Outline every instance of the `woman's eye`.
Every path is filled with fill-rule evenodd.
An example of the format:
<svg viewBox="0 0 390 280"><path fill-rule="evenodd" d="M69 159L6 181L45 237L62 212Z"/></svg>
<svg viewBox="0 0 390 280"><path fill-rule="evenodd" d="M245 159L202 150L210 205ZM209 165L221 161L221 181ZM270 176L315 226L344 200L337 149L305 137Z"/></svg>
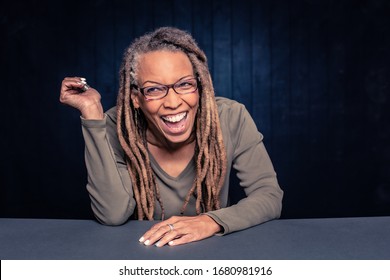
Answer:
<svg viewBox="0 0 390 280"><path fill-rule="evenodd" d="M159 87L147 87L149 88L145 88L145 93L148 94L154 94L159 93L164 91L163 88Z"/></svg>
<svg viewBox="0 0 390 280"><path fill-rule="evenodd" d="M189 81L184 81L180 83L179 82L178 87L192 87L193 85L193 83Z"/></svg>

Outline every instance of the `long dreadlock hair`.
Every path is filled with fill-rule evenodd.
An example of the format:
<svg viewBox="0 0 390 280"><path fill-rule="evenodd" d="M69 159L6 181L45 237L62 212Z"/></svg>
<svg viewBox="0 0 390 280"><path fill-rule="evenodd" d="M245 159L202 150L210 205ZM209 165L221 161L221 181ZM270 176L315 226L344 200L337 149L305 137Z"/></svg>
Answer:
<svg viewBox="0 0 390 280"><path fill-rule="evenodd" d="M139 220L147 219L152 221L155 207L156 199L161 208L162 218L164 220L164 207L151 165L146 142L146 129L147 125L144 115L135 108L131 101L131 85L137 85L137 71L139 60L142 55L153 51L166 50L174 52L181 51L187 55L199 80L200 103L195 122L196 136L195 154L196 164L196 177L183 202L181 213L183 214L192 196L196 196L196 213L198 214L220 208L219 194L223 184L226 172L226 154L223 142L215 96L205 54L198 46L190 34L177 28L167 27L162 27L135 40L125 52L120 70L120 83L117 101L117 130L120 143L124 150L128 169L137 205L137 210L136 214Z"/></svg>

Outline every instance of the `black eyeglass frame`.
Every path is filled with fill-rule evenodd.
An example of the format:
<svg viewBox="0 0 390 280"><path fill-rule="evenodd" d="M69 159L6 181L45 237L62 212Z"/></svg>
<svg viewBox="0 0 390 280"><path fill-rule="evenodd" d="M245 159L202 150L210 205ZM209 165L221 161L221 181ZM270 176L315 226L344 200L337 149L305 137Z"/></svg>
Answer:
<svg viewBox="0 0 390 280"><path fill-rule="evenodd" d="M147 101L159 100L167 96L168 93L170 88L172 88L176 94L182 95L191 94L198 90L199 86L199 78L195 77L190 77L192 78L183 78L172 84L166 84L154 83L157 85L166 87L166 93L162 96L158 98L149 98L145 95L144 90L145 89L154 86L149 86L141 88L134 84L131 85L131 89L134 89L140 92L144 97ZM178 93L175 88L174 86L179 83L182 82L189 81L191 80L195 80L195 88L193 91L184 93Z"/></svg>

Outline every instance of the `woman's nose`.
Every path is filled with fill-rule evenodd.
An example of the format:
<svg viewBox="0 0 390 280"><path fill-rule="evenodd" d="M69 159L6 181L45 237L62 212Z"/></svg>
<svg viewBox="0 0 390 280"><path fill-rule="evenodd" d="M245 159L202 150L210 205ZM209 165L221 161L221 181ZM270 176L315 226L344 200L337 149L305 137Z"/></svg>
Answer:
<svg viewBox="0 0 390 280"><path fill-rule="evenodd" d="M175 109L176 108L180 106L182 102L182 100L181 96L174 91L172 87L168 89L168 93L164 98L164 106L167 107Z"/></svg>

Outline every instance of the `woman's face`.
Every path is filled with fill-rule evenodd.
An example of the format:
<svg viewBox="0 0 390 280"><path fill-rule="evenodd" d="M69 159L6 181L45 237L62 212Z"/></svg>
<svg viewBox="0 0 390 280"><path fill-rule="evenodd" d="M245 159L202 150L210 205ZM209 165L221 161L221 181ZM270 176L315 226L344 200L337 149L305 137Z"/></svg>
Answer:
<svg viewBox="0 0 390 280"><path fill-rule="evenodd" d="M147 140L153 144L157 145L170 146L177 144L182 144L193 140L194 126L197 111L199 104L199 94L197 89L194 93L183 94L178 94L170 87L168 93L163 99L153 100L145 100L145 98L139 91L132 96L134 107L141 109L146 117L148 123ZM140 57L138 69L138 88L142 88L159 85L157 84L169 85L173 84L184 78L194 77L193 68L189 59L183 52L157 51L144 54Z"/></svg>

